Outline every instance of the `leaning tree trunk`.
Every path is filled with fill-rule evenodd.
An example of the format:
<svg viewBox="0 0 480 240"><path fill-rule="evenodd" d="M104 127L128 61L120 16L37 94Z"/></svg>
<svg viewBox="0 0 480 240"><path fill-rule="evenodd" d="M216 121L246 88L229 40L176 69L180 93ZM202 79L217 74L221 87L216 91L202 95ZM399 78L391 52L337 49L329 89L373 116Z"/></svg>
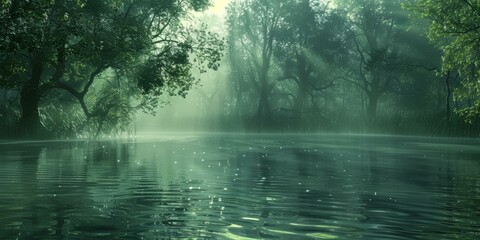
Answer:
<svg viewBox="0 0 480 240"><path fill-rule="evenodd" d="M19 133L24 137L36 137L43 133L43 126L41 125L39 112L38 110L40 98L40 90L39 92L40 81L43 69L43 64L40 58L34 60L32 66L32 70L31 77L23 86L21 90L20 97L20 102L22 111L20 120L19 125Z"/></svg>

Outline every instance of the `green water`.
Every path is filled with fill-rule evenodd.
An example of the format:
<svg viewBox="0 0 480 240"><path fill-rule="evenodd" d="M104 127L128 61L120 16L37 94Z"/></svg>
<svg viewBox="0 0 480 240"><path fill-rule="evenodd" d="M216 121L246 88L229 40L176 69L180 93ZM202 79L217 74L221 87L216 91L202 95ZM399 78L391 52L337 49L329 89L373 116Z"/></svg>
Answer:
<svg viewBox="0 0 480 240"><path fill-rule="evenodd" d="M27 142L0 142L0 239L263 239L480 239L480 145L478 140L441 139L375 136L297 135L217 135L193 135L140 137L134 140L90 142L82 141Z"/></svg>

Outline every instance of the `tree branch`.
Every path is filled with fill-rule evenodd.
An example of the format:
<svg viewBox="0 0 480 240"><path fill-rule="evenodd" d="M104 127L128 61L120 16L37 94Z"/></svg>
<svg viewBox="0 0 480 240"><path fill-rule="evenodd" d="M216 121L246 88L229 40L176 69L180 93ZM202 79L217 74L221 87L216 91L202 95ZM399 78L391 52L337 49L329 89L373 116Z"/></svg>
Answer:
<svg viewBox="0 0 480 240"><path fill-rule="evenodd" d="M106 67L104 66L100 67L98 67L95 71L91 73L89 80L85 86L84 87L82 91L82 92L78 93L83 97L86 95L89 90L89 89L93 83L97 75L101 73Z"/></svg>
<svg viewBox="0 0 480 240"><path fill-rule="evenodd" d="M89 119L94 116L90 113L86 104L84 100L84 95L81 93L77 91L72 87L62 82L58 82L50 89L61 89L66 91L76 98L80 104L84 112L87 117L87 119Z"/></svg>

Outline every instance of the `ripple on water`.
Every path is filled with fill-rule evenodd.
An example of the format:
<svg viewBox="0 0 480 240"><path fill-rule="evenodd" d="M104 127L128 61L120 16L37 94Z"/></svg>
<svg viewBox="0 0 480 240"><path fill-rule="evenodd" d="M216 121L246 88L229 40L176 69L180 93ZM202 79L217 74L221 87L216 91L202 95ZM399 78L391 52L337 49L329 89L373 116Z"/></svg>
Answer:
<svg viewBox="0 0 480 240"><path fill-rule="evenodd" d="M19 143L6 147L0 144L0 190L0 239L7 239L22 235L23 239L60 237L69 238L138 239L192 238L245 239L273 238L288 239L478 239L480 226L480 170L478 148L470 144L463 148L461 142L447 143L430 139L429 145L421 143L419 139L362 137L280 136L262 136L257 140L246 137L224 136L138 141L134 143L101 143L98 147L94 144L62 143Z"/></svg>

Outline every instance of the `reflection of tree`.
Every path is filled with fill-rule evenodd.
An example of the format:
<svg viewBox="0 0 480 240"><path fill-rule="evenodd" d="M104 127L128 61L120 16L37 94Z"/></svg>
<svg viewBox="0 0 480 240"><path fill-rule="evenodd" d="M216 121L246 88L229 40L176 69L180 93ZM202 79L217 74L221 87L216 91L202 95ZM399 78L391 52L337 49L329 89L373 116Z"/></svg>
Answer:
<svg viewBox="0 0 480 240"><path fill-rule="evenodd" d="M73 175L78 174L76 179L81 180L78 176L82 175L83 171L79 169L74 170L64 166L58 159L72 159L70 154L64 154L70 152L70 146L62 144L60 147L65 147L67 151L60 151L52 144L43 143L41 144L27 144L11 145L12 154L6 153L13 158L8 161L21 163L18 167L12 168L13 172L11 174L15 178L13 186L5 191L10 192L13 188L12 194L18 194L13 201L8 204L12 207L5 209L18 209L10 214L5 212L6 216L12 216L10 221L21 222L20 226L14 230L19 232L9 234L11 237L17 235L26 238L35 238L49 235L61 238L62 234L68 231L70 226L67 223L71 209L75 209L81 203L85 203L84 199L78 197L84 195L80 188L75 188L69 181ZM14 223L8 221L5 225Z"/></svg>
<svg viewBox="0 0 480 240"><path fill-rule="evenodd" d="M98 212L91 215L105 214L105 218L87 218L82 223L84 231L99 226L117 230L119 234L123 232L136 237L155 238L195 237L189 233L181 233L177 228L196 228L189 214L198 208L196 200L203 198L203 190L196 189L190 189L185 185L190 179L183 173L177 173L171 160L174 156L171 152L175 149L168 145L163 145L157 149L150 144L136 144L133 149L129 144L113 143L103 143L93 146L90 153L88 180L96 184L85 186ZM190 184L200 184L198 181Z"/></svg>
<svg viewBox="0 0 480 240"><path fill-rule="evenodd" d="M19 202L15 203L15 205L26 210L30 214L22 214L22 236L24 233L28 237L33 237L35 232L29 232L29 229L32 229L42 223L41 215L37 194L38 183L36 173L38 170L38 162L43 150L42 147L36 146L34 145L27 148L22 148L22 146L14 145L14 149L19 152L18 157L20 161L20 178L18 184L21 190L21 194L18 199Z"/></svg>
<svg viewBox="0 0 480 240"><path fill-rule="evenodd" d="M16 171L12 174L15 186L20 186L10 191L22 193L6 206L4 213L11 217L0 217L0 225L14 225L9 231L0 231L0 237L19 235L28 238L63 238L78 235L88 238L95 238L107 235L113 238L120 236L155 238L196 237L203 225L196 221L196 212L209 213L209 203L206 190L196 186L203 186L204 182L193 178L184 171L179 173L172 165L169 171L167 165L174 163L170 161L162 161L161 158L171 159L172 155L170 147L162 148L158 157L152 149L144 146L132 148L129 144L106 142L98 142L89 144L68 144L50 145L46 148L33 146L27 148L23 145L18 149L9 149L15 158L8 157L9 161L5 166ZM168 170L165 175L162 168ZM180 165L180 170L187 167ZM23 225L15 225L19 221ZM191 229L183 231L178 229Z"/></svg>
<svg viewBox="0 0 480 240"><path fill-rule="evenodd" d="M480 216L480 187L479 152L466 152L449 155L444 159L431 159L419 157L415 151L403 152L401 148L390 149L373 140L362 148L358 148L359 142L340 143L334 146L318 146L315 150L307 146L289 145L280 150L258 146L248 150L223 149L219 152L212 149L220 144L216 140L200 147L208 153L194 156L192 146L184 145L188 149L181 153L175 143L158 143L155 149L151 143L137 144L133 149L130 144L101 142L90 145L76 144L54 144L44 147L31 145L4 150L0 144L0 151L6 153L7 162L1 164L2 171L10 171L14 183L4 191L21 193L8 203L1 198L2 215L0 225L8 226L8 230L0 230L0 238L21 234L23 238L67 238L76 235L98 239L103 234L110 234L107 238L144 238L148 239L210 237L216 233L227 233L257 237L286 236L279 230L327 232L338 237L368 239L383 236L405 238L427 238L422 233L429 233L431 239L448 238L474 239ZM13 227L13 221L22 223Z"/></svg>
<svg viewBox="0 0 480 240"><path fill-rule="evenodd" d="M480 234L480 222L477 220L480 219L480 177L479 162L480 156L480 152L469 152L471 153L454 154L449 158L449 162L455 165L448 168L449 172L454 171L454 175L442 180L447 183L437 187L451 190L444 204L442 204L442 211L449 213L443 222L448 222L446 232L448 231L448 237L452 239L460 239L471 240L478 239Z"/></svg>
<svg viewBox="0 0 480 240"><path fill-rule="evenodd" d="M304 205L309 205L313 206L317 205L319 209L325 209L324 203L319 204L316 200L320 199L326 203L333 202L335 197L337 197L336 190L340 189L342 185L342 180L332 179L332 175L337 167L336 161L329 157L322 157L318 154L308 152L304 149L299 148L292 151L295 157L295 163L298 170L299 181L302 185L295 186L295 194L299 203L298 211L298 215L305 218L318 219L324 221L332 220L332 216L323 211L312 211L308 208L301 207ZM321 164L320 173L314 174L313 173L311 168L317 164ZM326 185L331 189L319 188ZM319 178L314 179L315 175ZM298 184L295 181L294 184ZM314 189L308 189L312 187Z"/></svg>
<svg viewBox="0 0 480 240"><path fill-rule="evenodd" d="M275 189L272 189L271 184L272 178L271 174L272 168L275 168L276 162L269 157L262 153L257 153L256 156L259 162L258 167L259 167L258 176L256 179L258 188L261 192L265 192L267 196L275 196L279 193L276 193ZM260 216L266 220L270 217L271 210L270 209L270 204L267 198L263 198L262 203L263 207Z"/></svg>
<svg viewBox="0 0 480 240"><path fill-rule="evenodd" d="M84 153L81 147L81 143L61 143L57 144L52 144L45 148L45 154L41 155L38 166L37 181L38 181L37 192L41 195L34 201L37 201L41 210L41 223L50 225L46 226L39 225L38 228L48 229L48 231L38 236L55 235L58 239L62 239L66 234L74 229L76 221L72 217L72 213L88 204L85 189L77 183L85 181L86 165L79 163L86 161L83 157Z"/></svg>

